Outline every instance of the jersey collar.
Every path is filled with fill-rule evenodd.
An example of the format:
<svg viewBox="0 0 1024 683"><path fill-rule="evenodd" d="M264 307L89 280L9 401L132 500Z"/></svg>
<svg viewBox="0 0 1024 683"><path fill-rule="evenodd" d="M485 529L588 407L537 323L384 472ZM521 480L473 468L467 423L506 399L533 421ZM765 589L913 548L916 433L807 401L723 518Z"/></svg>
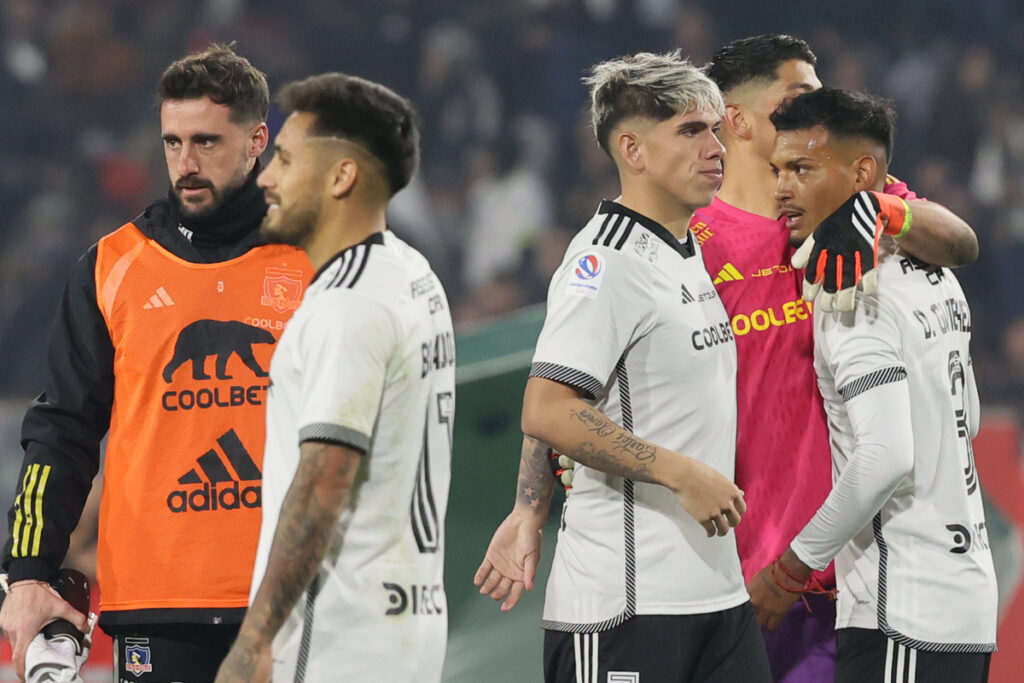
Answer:
<svg viewBox="0 0 1024 683"><path fill-rule="evenodd" d="M623 215L634 220L667 244L684 258L694 257L695 251L692 232L688 230L685 240L679 240L661 224L612 200L602 200L598 210L598 214L616 214Z"/></svg>
<svg viewBox="0 0 1024 683"><path fill-rule="evenodd" d="M328 260L316 273L312 279L310 284L315 283L321 275L348 252L361 245L384 245L384 232L377 232L372 234L360 243L351 246L337 253Z"/></svg>

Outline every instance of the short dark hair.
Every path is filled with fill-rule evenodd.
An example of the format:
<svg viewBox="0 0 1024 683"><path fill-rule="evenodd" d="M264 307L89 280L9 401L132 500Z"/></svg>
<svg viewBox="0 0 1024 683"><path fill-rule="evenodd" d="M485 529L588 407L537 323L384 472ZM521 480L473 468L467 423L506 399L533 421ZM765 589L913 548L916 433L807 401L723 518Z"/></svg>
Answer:
<svg viewBox="0 0 1024 683"><path fill-rule="evenodd" d="M895 113L891 101L866 93L835 88L824 87L815 91L804 93L783 103L770 117L777 131L801 130L821 126L832 136L843 138L861 137L874 141L884 146L887 164L891 159L893 147L895 123Z"/></svg>
<svg viewBox="0 0 1024 683"><path fill-rule="evenodd" d="M228 106L230 111L229 120L235 123L265 121L269 110L269 89L265 74L257 69L245 58L234 52L231 45L213 43L205 50L191 54L170 64L164 72L160 80L157 93L157 100L160 105L167 100L198 99L207 96L215 103Z"/></svg>
<svg viewBox="0 0 1024 683"><path fill-rule="evenodd" d="M722 92L726 93L738 86L753 80L775 80L780 65L791 60L801 60L813 66L818 61L809 45L803 40L787 34L765 34L732 41L718 50L704 68L706 75L717 84Z"/></svg>
<svg viewBox="0 0 1024 683"><path fill-rule="evenodd" d="M382 85L365 79L341 73L325 73L287 84L278 95L277 102L287 110L314 114L315 118L309 132L315 135L333 136L359 143L383 164L392 195L408 184L419 163L419 125L416 111L408 100Z"/></svg>

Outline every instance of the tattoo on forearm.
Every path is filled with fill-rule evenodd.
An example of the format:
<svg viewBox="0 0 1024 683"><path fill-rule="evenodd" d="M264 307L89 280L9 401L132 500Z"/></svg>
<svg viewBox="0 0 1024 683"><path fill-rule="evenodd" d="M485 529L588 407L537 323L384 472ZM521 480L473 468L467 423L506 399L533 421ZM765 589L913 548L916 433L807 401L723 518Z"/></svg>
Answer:
<svg viewBox="0 0 1024 683"><path fill-rule="evenodd" d="M593 432L599 437L612 439L612 444L611 450L619 454L631 456L640 462L642 466L628 471L635 472L645 472L649 471L644 463L653 463L656 459L656 447L644 441L598 413L587 409L571 411L572 419L578 421L589 431ZM627 469L631 466L619 462L611 453L600 449L588 442L591 448L585 455L590 455L592 451L596 458L610 458Z"/></svg>
<svg viewBox="0 0 1024 683"><path fill-rule="evenodd" d="M652 461L656 459L656 450L654 446L646 443L642 440L623 430L615 434L615 450L626 455L633 455L637 460L644 461Z"/></svg>
<svg viewBox="0 0 1024 683"><path fill-rule="evenodd" d="M619 426L611 422L599 415L585 409L571 411L572 418L581 423L588 430L595 433L600 437L608 437L620 430Z"/></svg>
<svg viewBox="0 0 1024 683"><path fill-rule="evenodd" d="M550 449L544 444L527 436L524 440L519 473L517 493L517 502L535 511L548 504L550 500L554 484L554 476L548 461Z"/></svg>
<svg viewBox="0 0 1024 683"><path fill-rule="evenodd" d="M581 444L570 456L574 459L592 468L618 476L639 481L655 483L651 472L647 464L643 462L634 465L626 461L619 455L611 453L588 441Z"/></svg>
<svg viewBox="0 0 1024 683"><path fill-rule="evenodd" d="M267 612L263 628L266 635L276 634L310 583L326 553L335 531L339 513L347 502L349 492L347 488L325 494L315 486L319 480L351 480L360 461L347 459L342 464L336 464L336 458L317 458L328 446L324 444L309 444L304 451L294 478L283 502L273 542L267 572L259 592L266 592L264 608Z"/></svg>

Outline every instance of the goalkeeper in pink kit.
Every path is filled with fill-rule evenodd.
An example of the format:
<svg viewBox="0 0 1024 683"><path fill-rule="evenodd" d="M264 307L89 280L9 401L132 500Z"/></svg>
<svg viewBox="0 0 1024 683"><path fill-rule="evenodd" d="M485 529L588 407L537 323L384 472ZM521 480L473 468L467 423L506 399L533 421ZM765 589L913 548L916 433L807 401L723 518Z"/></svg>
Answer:
<svg viewBox="0 0 1024 683"><path fill-rule="evenodd" d="M807 301L821 290L815 303L826 308L852 306L855 286L863 277L867 286L873 285L875 233L881 230L898 237L902 248L925 262L946 266L963 266L977 258L977 241L971 228L944 207L918 198L906 185L890 177L865 211L868 216L856 224L852 215L836 215L799 256L812 264L808 271L794 267L786 216L779 216L773 193L776 182L769 161L776 134L769 117L782 101L821 87L814 68L816 58L804 41L785 35L765 35L734 41L718 51L705 70L722 90L727 106L721 139L727 150L723 186L710 206L696 212L690 226L702 246L705 264L731 320L738 351L738 417L736 483L745 492L749 510L735 534L746 580L778 558L823 502L832 485L828 430L814 371L811 305ZM791 683L831 680L835 669L835 608L828 594L835 581L831 567L813 578L804 604L798 603L766 641L775 680Z"/></svg>

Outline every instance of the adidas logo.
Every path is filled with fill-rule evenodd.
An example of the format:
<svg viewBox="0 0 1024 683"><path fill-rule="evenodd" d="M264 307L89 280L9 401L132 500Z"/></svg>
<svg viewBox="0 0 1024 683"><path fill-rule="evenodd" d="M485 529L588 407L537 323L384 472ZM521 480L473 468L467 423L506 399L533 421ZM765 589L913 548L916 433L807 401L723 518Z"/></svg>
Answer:
<svg viewBox="0 0 1024 683"><path fill-rule="evenodd" d="M197 459L197 467L191 469L176 481L181 485L191 485L190 488L174 490L167 496L167 507L176 513L192 511L196 512L261 507L261 485L262 473L247 451L234 430L230 430L216 440L234 473L234 477L216 450L212 448ZM241 487L242 482L256 482L252 485ZM201 484L201 488L193 487Z"/></svg>
<svg viewBox="0 0 1024 683"><path fill-rule="evenodd" d="M742 275L732 264L727 262L717 275L713 281L713 284L718 284L722 282L736 281L745 279Z"/></svg>
<svg viewBox="0 0 1024 683"><path fill-rule="evenodd" d="M695 299L685 285L686 284L681 284L681 300L683 304L693 303Z"/></svg>
<svg viewBox="0 0 1024 683"><path fill-rule="evenodd" d="M175 303L163 286L157 289L155 294L152 295L147 303L142 307L146 310L165 307L174 305Z"/></svg>

